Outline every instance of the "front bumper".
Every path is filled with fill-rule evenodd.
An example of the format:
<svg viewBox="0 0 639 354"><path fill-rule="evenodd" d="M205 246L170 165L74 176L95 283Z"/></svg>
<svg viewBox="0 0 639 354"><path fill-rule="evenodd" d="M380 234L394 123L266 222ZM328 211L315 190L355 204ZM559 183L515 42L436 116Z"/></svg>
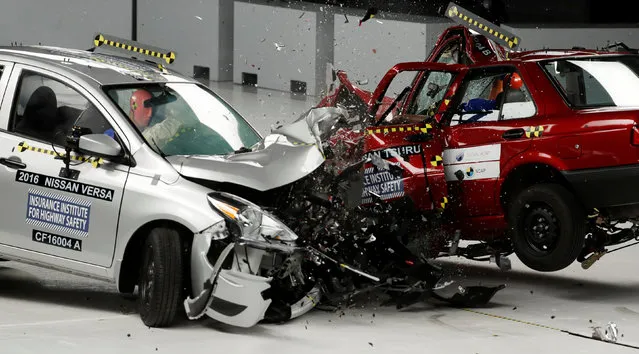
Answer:
<svg viewBox="0 0 639 354"><path fill-rule="evenodd" d="M595 169L588 169L572 171L562 171L562 174L571 185L577 195L585 206L589 208L605 208L634 205L639 205L639 164L634 165L620 166Z"/></svg>
<svg viewBox="0 0 639 354"><path fill-rule="evenodd" d="M271 279L244 273L232 270L222 269L218 277L212 299L206 310L206 315L218 321L231 325L242 327L251 327L255 325L264 318L265 312L270 305L272 300L263 298L263 292L270 288L270 283Z"/></svg>
<svg viewBox="0 0 639 354"><path fill-rule="evenodd" d="M227 239L221 240L211 236L211 234L195 234L192 245L191 258L191 266L192 292L196 297L185 299L184 304L187 315L190 319L197 319L205 315L223 323L240 327L252 327L265 318L266 312L273 300L268 297L273 277L265 277L260 275L260 271L270 258L264 256L271 253L288 254L299 251L296 247L284 244L249 241L232 242ZM310 310L309 303L314 307L315 301L303 301L290 307L298 316ZM318 295L311 292L310 296L317 299Z"/></svg>

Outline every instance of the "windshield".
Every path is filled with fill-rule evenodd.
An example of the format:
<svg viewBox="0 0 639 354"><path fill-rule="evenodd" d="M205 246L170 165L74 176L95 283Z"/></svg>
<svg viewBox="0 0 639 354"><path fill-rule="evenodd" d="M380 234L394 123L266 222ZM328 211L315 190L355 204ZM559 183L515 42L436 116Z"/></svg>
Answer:
<svg viewBox="0 0 639 354"><path fill-rule="evenodd" d="M632 56L616 56L612 57L577 59L563 59L544 62L542 66L549 77L556 83L567 102L572 106L576 108L604 107L609 106L639 106L639 99L636 94L639 90L639 78L637 74L639 67L639 58Z"/></svg>
<svg viewBox="0 0 639 354"><path fill-rule="evenodd" d="M249 147L260 141L261 137L248 123L243 117L218 97L208 90L195 83L155 83L130 86L111 86L106 89L107 94L138 129L148 144L166 155L223 155L232 153L244 147Z"/></svg>

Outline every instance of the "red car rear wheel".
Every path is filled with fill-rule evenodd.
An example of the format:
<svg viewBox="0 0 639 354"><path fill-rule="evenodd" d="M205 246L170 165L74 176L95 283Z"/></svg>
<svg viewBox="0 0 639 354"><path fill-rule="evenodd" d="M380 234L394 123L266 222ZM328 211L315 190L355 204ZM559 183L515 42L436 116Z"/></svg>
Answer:
<svg viewBox="0 0 639 354"><path fill-rule="evenodd" d="M558 271L567 267L574 262L583 248L587 227L584 209L573 195L564 187L558 184L538 184L524 189L517 195L508 208L508 216L514 250L518 257L525 265L534 270L546 272Z"/></svg>

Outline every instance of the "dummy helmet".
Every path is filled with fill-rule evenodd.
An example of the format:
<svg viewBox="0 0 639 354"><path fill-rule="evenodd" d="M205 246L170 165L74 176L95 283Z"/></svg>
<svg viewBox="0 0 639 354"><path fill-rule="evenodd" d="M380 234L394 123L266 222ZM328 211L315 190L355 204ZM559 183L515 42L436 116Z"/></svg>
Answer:
<svg viewBox="0 0 639 354"><path fill-rule="evenodd" d="M510 88L515 90L519 90L523 86L523 82L519 74L515 72L515 73L510 74L509 83Z"/></svg>
<svg viewBox="0 0 639 354"><path fill-rule="evenodd" d="M131 96L130 101L130 117L138 127L144 127L148 126L152 113L152 107L146 107L144 102L153 97L149 91L143 89L139 89L134 92Z"/></svg>

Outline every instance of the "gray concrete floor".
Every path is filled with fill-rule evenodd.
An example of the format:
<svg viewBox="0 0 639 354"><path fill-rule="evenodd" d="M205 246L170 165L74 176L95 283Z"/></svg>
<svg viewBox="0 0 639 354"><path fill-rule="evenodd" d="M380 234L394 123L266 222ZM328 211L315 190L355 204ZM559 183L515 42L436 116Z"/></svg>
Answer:
<svg viewBox="0 0 639 354"><path fill-rule="evenodd" d="M631 349L560 333L561 329L589 336L592 332L590 327L615 322L621 333L620 343L639 345L639 283L634 272L638 250L630 248L604 258L587 272L576 265L558 273L542 274L526 270L515 258L511 272L501 272L493 265L452 259L441 263L447 268L456 270L464 283L506 284L507 288L498 293L489 306L472 312L443 306L434 302L414 305L399 311L392 307L381 307L376 299L364 299L353 307L336 312L314 311L296 320L280 325L261 324L251 329L232 328L209 319L194 321L182 319L173 328L151 329L143 325L135 309L135 302L116 293L112 285L10 262L2 263L0 271L0 339L5 353L47 352L52 353L124 353L180 352L201 353L221 350L231 353L456 353L602 353L631 352Z"/></svg>

